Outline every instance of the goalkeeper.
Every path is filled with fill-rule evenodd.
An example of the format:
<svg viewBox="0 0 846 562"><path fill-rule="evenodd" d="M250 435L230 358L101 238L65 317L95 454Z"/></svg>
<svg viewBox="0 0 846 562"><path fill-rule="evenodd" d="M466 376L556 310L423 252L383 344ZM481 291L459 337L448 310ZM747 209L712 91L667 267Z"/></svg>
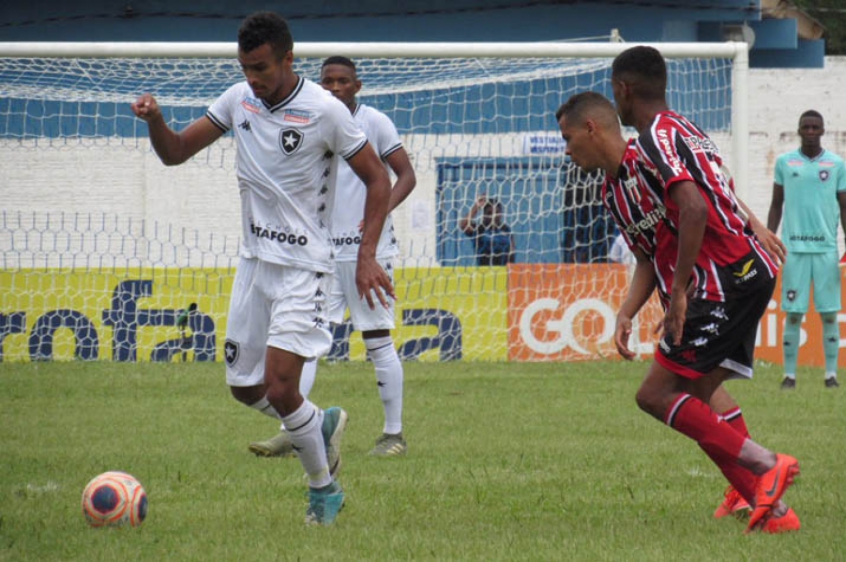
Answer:
<svg viewBox="0 0 846 562"><path fill-rule="evenodd" d="M795 389L801 323L808 308L810 292L813 284L815 308L822 320L825 363L825 386L832 389L839 386L836 378L840 340L840 333L837 315L841 308L841 282L838 264L837 229L838 217L846 233L846 170L843 159L822 147L820 140L824 133L824 119L818 111L808 110L799 117L798 131L801 141L799 148L781 155L776 161L773 193L768 219L768 226L773 232L777 231L783 215L782 238L789 252L782 271L782 309L787 313L783 336L784 374L781 389Z"/></svg>

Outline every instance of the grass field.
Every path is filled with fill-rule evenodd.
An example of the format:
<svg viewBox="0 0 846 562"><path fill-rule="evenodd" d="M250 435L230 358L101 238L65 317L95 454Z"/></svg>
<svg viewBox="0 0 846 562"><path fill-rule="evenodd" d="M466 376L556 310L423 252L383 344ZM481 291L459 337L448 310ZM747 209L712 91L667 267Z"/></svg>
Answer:
<svg viewBox="0 0 846 562"><path fill-rule="evenodd" d="M406 363L405 427L410 450L404 459L375 459L365 455L381 430L382 415L371 366L360 363L321 365L312 399L321 406L342 405L350 414L341 480L347 491L347 505L333 528L307 528L304 524L305 482L297 459L259 459L246 452L248 442L274 434L275 423L229 398L220 364L70 363L0 364L0 560L30 561L87 560L119 561L332 560L845 560L846 486L842 483L846 458L846 390L825 390L820 372L800 372L796 391L779 391L780 369L761 365L753 382L732 382L728 387L741 403L752 433L761 443L799 457L803 475L785 497L802 519L803 529L795 534L745 536L743 522L711 519L726 484L695 444L640 412L632 399L647 364L614 362L574 364ZM150 502L147 521L139 529L107 530L88 528L80 511L80 493L90 477L112 468L131 472L144 483Z"/></svg>

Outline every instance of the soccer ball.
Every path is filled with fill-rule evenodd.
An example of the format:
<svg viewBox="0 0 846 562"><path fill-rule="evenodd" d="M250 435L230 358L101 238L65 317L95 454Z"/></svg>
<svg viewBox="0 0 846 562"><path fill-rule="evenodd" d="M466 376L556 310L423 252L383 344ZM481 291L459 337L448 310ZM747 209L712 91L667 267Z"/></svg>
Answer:
<svg viewBox="0 0 846 562"><path fill-rule="evenodd" d="M94 527L118 527L128 525L134 527L139 526L146 517L147 507L147 497L144 489L138 480L127 472L111 471L97 476L90 481L85 488L82 495L82 509L87 522Z"/></svg>

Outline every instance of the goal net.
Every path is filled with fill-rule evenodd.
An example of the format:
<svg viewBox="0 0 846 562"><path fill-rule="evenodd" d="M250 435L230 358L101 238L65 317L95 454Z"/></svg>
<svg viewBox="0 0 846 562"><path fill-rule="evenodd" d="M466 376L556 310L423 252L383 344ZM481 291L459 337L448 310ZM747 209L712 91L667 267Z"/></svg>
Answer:
<svg viewBox="0 0 846 562"><path fill-rule="evenodd" d="M230 85L242 79L234 44L0 44L0 177L4 178L0 232L0 360L100 359L122 361L222 360L228 302L239 245L239 200L234 171L235 145L229 134L182 166L165 168L151 149L145 124L133 116L128 104L144 91L155 94L170 126L177 130L203 115L210 103ZM417 189L392 215L402 254L396 261L397 328L393 336L404 360L580 360L613 355L613 317L624 294L629 271L608 259L615 229L598 196L601 175L586 173L568 162L553 113L573 93L592 89L610 97L610 63L626 44L302 44L296 45L295 71L316 82L323 57L340 54L355 60L363 87L358 100L385 112L395 123L417 174ZM742 190L745 174L745 44L656 44L668 59L670 104L706 129L722 148ZM498 200L514 240L513 259L508 265L478 266L474 241L458 227L479 195ZM364 358L363 345L347 323L336 327L332 359ZM641 331L640 349L648 354L653 346L647 328ZM643 315L657 319L654 303Z"/></svg>

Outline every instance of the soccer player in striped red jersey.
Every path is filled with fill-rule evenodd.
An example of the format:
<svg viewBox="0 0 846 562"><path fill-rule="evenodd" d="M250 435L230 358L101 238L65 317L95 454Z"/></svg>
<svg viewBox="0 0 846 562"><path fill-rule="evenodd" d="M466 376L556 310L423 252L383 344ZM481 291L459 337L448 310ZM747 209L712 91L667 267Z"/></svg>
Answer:
<svg viewBox="0 0 846 562"><path fill-rule="evenodd" d="M748 229L745 216L741 211L734 194L731 178L724 173L721 155L711 139L684 117L673 111L661 111L639 137L636 144L639 160L656 180L652 185L661 199L667 202L668 224L679 232L680 210L666 192L676 183L687 181L698 185L707 203L707 218L701 242L692 237L691 242L700 244L695 265L692 269L694 294L712 300L726 301L726 294L713 267L726 268L745 258L752 252L758 254L770 277L774 278L777 268Z"/></svg>
<svg viewBox="0 0 846 562"><path fill-rule="evenodd" d="M750 439L743 423L734 426L723 422L709 405L715 390L728 378L751 377L757 324L766 309L775 285L776 266L746 228L730 183L721 170L722 163L716 145L690 122L670 110L666 102L667 69L662 55L653 47L637 46L620 53L613 62L611 81L618 114L623 124L638 129L638 160L663 188L659 193L667 208L666 224L677 231L678 246L668 306L663 324L664 334L656 351L656 360L638 392L639 407L696 441L725 472L741 466L757 476L752 493L744 480L738 490L754 507L747 530L764 528L770 519L779 520L791 516L778 501L799 471L798 461L790 456L769 451Z"/></svg>
<svg viewBox="0 0 846 562"><path fill-rule="evenodd" d="M738 278L734 269L713 267L711 272L723 288L720 293L699 291L692 285L684 292L683 329L676 333L667 325L653 364L637 396L640 407L696 441L750 502L756 503L756 474L765 474L763 481L773 484L773 475L766 476L774 465L772 453L749 439L740 410L722 386L722 381L733 375L750 376L757 323L772 291L769 259L743 258L749 268ZM619 312L615 340L622 356L632 358L627 345L633 318L657 286L668 316L677 293L682 227L669 216L672 211L687 217L688 207L703 199L698 190L682 194L674 187L668 191L664 183L642 159L638 146L623 139L613 106L601 95L589 92L572 97L557 112L561 132L568 144L568 153L579 166L589 170L602 168L607 173L602 197L639 261L626 299ZM769 509L753 513L750 528L762 527L765 531L776 532L798 527L798 517L776 498L758 502ZM725 228L718 216L702 213L698 218L715 231ZM780 461L780 467L789 468L789 478L776 478L776 491L782 493L795 472L791 464ZM752 216L749 223L766 235L763 225ZM691 270L702 257L694 253ZM744 232L747 224L741 217L740 232ZM753 271L757 272L742 282L737 281ZM766 236L767 247L776 237ZM763 293L763 298L749 298L756 293ZM777 504L776 517L770 511Z"/></svg>

